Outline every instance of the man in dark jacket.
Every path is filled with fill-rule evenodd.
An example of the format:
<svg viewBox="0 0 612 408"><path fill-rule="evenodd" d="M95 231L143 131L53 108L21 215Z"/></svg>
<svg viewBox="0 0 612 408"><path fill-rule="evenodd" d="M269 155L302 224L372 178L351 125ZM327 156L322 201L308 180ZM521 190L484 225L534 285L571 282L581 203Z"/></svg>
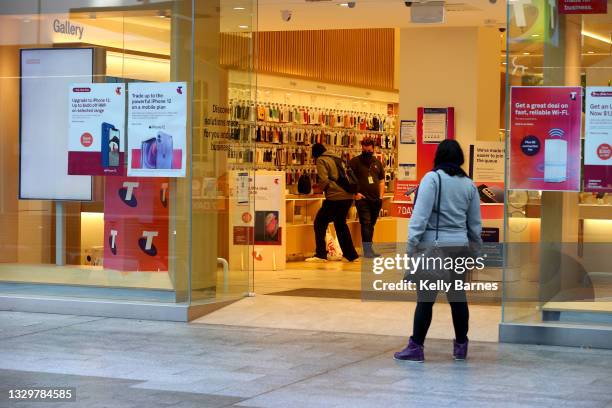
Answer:
<svg viewBox="0 0 612 408"><path fill-rule="evenodd" d="M385 174L384 167L380 161L373 156L374 150L374 143L372 139L366 139L362 141L362 154L353 158L349 163L359 182L359 190L355 197L355 202L360 220L363 252L364 258L373 258L381 255L374 253L372 241L373 243L374 228L380 212L385 189Z"/></svg>
<svg viewBox="0 0 612 408"><path fill-rule="evenodd" d="M306 259L307 262L327 262L327 248L325 238L328 225L333 222L341 249L345 258L350 262L356 261L359 257L355 249L346 220L347 215L353 202L353 194L346 191L337 183L340 172L337 161L341 158L327 151L323 145L318 143L312 146L312 154L316 161L318 184L324 192L325 196L322 206L315 217L314 226L316 245L316 251L315 256Z"/></svg>

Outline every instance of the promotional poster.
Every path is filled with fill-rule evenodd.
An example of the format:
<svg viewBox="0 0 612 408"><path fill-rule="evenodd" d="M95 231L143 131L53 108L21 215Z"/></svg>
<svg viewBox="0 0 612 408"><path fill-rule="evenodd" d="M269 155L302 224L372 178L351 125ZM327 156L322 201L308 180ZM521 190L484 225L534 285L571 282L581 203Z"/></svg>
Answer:
<svg viewBox="0 0 612 408"><path fill-rule="evenodd" d="M612 193L612 87L587 87L586 92L584 158L584 191L602 193Z"/></svg>
<svg viewBox="0 0 612 408"><path fill-rule="evenodd" d="M187 87L185 82L169 82L167 83L133 83L129 84L128 101L128 175L144 177L186 177L186 129Z"/></svg>
<svg viewBox="0 0 612 408"><path fill-rule="evenodd" d="M578 87L511 87L511 107L510 170L509 189L556 191L576 191L580 190L582 88Z"/></svg>
<svg viewBox="0 0 612 408"><path fill-rule="evenodd" d="M229 226L229 260L230 269L241 269L252 263L254 270L276 270L285 268L286 256L286 229L284 197L285 185L285 174L280 171L258 171L256 177L253 172L231 171L229 175L229 187L230 191L229 210L231 215Z"/></svg>
<svg viewBox="0 0 612 408"><path fill-rule="evenodd" d="M125 176L125 85L121 83L84 83L70 85L69 94L69 130L68 153L68 175L94 175Z"/></svg>

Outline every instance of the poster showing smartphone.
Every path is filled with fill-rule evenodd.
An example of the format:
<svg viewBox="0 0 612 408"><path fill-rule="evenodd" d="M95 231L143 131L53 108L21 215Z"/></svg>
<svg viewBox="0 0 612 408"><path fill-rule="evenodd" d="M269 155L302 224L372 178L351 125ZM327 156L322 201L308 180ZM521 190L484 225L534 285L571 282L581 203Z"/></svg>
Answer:
<svg viewBox="0 0 612 408"><path fill-rule="evenodd" d="M95 175L126 176L125 155L125 83L78 83L70 85L69 94L69 131L68 154L68 175Z"/></svg>
<svg viewBox="0 0 612 408"><path fill-rule="evenodd" d="M186 125L187 87L185 82L168 82L166 83L129 83L128 95L128 176L153 177L186 177Z"/></svg>

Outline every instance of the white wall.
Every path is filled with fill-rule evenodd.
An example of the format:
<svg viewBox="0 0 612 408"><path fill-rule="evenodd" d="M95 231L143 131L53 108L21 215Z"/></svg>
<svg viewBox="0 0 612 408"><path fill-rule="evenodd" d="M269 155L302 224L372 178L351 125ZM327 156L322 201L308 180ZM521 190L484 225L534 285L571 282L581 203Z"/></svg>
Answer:
<svg viewBox="0 0 612 408"><path fill-rule="evenodd" d="M455 107L456 138L462 145L467 156L469 145L477 140L499 140L500 88L500 73L499 58L501 51L501 41L498 29L481 27L441 28L406 28L400 30L399 82L400 100L400 120L416 119L417 107ZM416 145L399 145L399 163L416 162ZM407 221L398 222L398 241L406 241Z"/></svg>

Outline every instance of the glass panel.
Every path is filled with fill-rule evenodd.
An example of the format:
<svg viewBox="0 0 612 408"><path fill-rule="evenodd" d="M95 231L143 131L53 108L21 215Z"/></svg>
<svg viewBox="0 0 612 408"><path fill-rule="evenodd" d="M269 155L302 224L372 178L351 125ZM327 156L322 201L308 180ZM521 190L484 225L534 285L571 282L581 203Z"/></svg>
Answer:
<svg viewBox="0 0 612 408"><path fill-rule="evenodd" d="M590 106L586 103L583 109L581 177L580 186L581 192L565 192L526 190L507 191L506 222L506 242L513 243L508 247L503 316L504 322L538 322L557 319L564 311L574 312L612 311L612 279L612 269L609 262L612 232L612 210L609 179L607 187L591 193L587 182L589 171L585 165L590 147L585 142L585 111L588 120ZM507 128L510 123L510 90L512 86L610 86L612 75L612 10L602 14L559 14L559 8L544 0L533 0L530 5L523 2L508 2L507 83ZM516 165L508 160L507 175L517 171ZM608 134L610 126L608 121L601 134ZM582 316L575 320L581 322ZM583 88L584 95L588 88Z"/></svg>
<svg viewBox="0 0 612 408"><path fill-rule="evenodd" d="M244 0L231 2L214 0L196 2L195 18L193 126L192 269L191 278L193 303L229 300L247 295L252 281L254 212L251 191L254 186L253 162L255 153L252 136L255 130L255 75L253 71L253 33L256 29L257 1Z"/></svg>
<svg viewBox="0 0 612 408"><path fill-rule="evenodd" d="M80 118L82 124L91 119L91 130L81 135L80 142L87 157L71 160L67 150L72 151L69 111L75 107L69 92L82 92L69 85L76 83L111 83L110 90L128 106L126 89L121 83L181 81L191 85L192 23L191 1L156 1L142 2L131 0L104 2L90 0L56 1L18 1L0 1L0 102L4 108L0 113L0 220L0 292L44 295L174 302L187 301L189 241L190 174L185 178L124 177L127 162L126 139L142 136L128 133L127 126L93 122L102 120L92 112L89 119ZM111 117L117 123L126 122L127 114L120 110ZM78 49L92 50L89 59L81 59L73 52ZM75 62L72 67L64 58L68 55ZM61 194L61 199L53 199L52 194ZM177 143L184 135L174 135ZM87 162L94 168L81 168ZM78 72L77 64L87 75ZM187 99L186 112L191 109ZM62 48L67 54L58 54Z"/></svg>

